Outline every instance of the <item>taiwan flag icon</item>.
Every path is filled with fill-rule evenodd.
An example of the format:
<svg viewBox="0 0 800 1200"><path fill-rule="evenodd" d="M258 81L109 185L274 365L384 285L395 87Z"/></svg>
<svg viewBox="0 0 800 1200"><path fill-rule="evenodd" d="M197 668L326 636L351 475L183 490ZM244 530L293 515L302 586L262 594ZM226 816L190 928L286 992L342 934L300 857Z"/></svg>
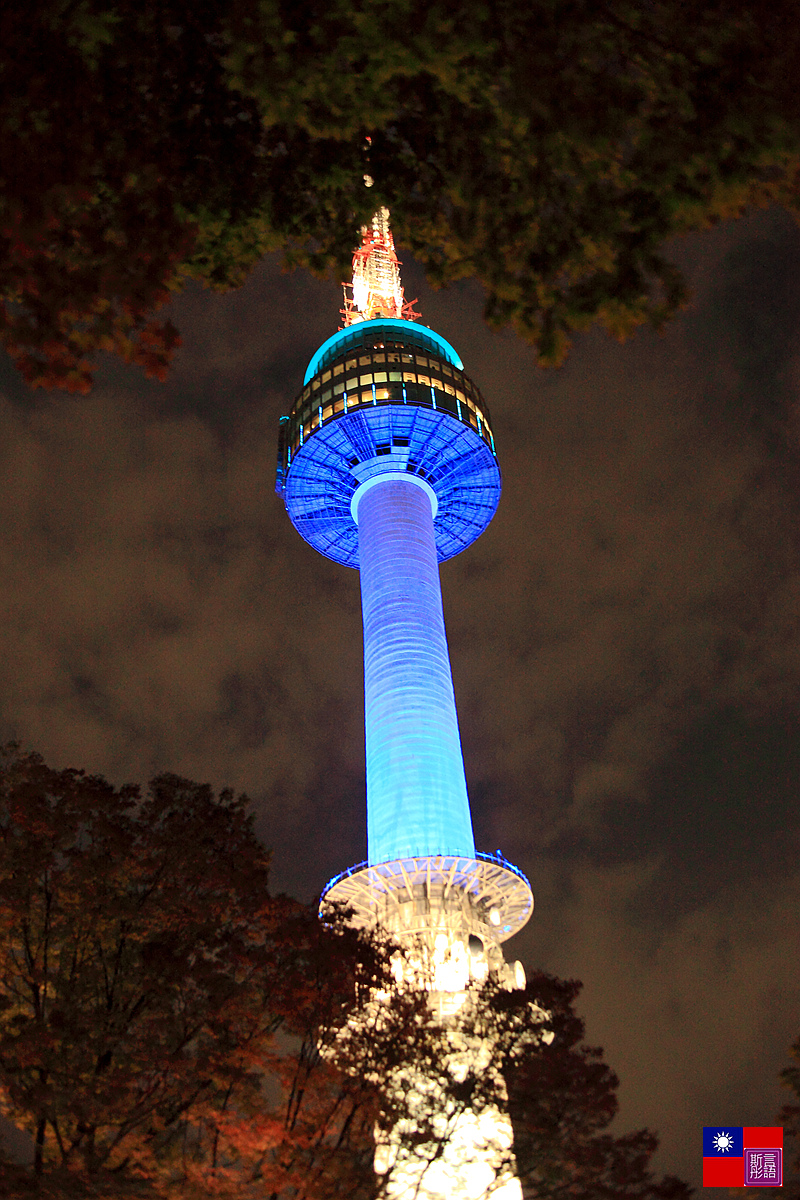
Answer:
<svg viewBox="0 0 800 1200"><path fill-rule="evenodd" d="M783 1131L782 1127L747 1127L720 1126L703 1128L703 1187L782 1186L782 1163Z"/></svg>

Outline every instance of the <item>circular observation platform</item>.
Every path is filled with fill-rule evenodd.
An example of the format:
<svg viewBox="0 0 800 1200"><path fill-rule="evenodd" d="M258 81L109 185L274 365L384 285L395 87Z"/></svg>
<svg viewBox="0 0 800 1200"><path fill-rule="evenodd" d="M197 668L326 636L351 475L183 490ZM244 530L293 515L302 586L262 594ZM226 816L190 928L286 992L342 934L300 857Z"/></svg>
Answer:
<svg viewBox="0 0 800 1200"><path fill-rule="evenodd" d="M440 930L466 934L475 933L488 943L501 943L513 936L526 924L532 913L534 902L530 885L524 874L501 855L476 852L475 858L442 855L418 857L373 865L361 863L333 878L322 893L319 913L324 920L337 905L349 909L353 925L366 928L379 926L398 937Z"/></svg>
<svg viewBox="0 0 800 1200"><path fill-rule="evenodd" d="M388 472L415 475L435 492L438 508L433 525L439 562L452 557L471 544L489 524L498 506L501 485L489 415L482 395L465 374L458 355L441 336L419 324L395 319L379 319L348 326L326 341L312 359L290 416L281 418L276 488L298 533L319 552L344 565L358 568L358 531L351 512L352 495L364 480Z"/></svg>

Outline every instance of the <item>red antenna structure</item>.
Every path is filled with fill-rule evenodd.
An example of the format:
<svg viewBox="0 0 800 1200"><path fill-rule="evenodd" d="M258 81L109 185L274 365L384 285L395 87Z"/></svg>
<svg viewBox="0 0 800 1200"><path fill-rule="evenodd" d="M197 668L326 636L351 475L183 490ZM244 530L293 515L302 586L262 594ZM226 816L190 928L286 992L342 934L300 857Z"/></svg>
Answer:
<svg viewBox="0 0 800 1200"><path fill-rule="evenodd" d="M390 214L388 208L382 207L374 214L370 225L361 227L362 243L354 252L352 282L343 284L344 304L342 311L345 327L364 321L380 318L390 318L414 321L419 319L419 314L414 311L416 301L406 302L400 276L400 263L397 257L389 220Z"/></svg>

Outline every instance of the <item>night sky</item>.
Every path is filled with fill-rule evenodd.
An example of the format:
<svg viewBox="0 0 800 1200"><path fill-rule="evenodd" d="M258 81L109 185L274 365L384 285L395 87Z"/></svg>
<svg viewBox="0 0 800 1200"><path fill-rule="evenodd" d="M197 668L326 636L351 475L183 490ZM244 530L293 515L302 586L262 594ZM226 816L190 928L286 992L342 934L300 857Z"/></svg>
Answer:
<svg viewBox="0 0 800 1200"><path fill-rule="evenodd" d="M798 831L800 612L800 230L781 212L765 212L674 244L671 252L691 276L695 301L662 337L643 330L624 346L595 331L580 336L564 369L538 369L530 346L485 328L480 290L469 284L432 294L412 262L404 264L406 295L419 297L423 320L451 340L490 406L504 487L499 513L480 541L442 569L445 612L477 845L502 851L529 875L537 902L533 918L507 954L585 984L578 1011L621 1079L618 1133L648 1124L662 1136L656 1167L700 1183L700 1125L772 1123L787 1096L776 1079L800 1030ZM172 305L185 343L164 386L108 361L89 397L27 392L7 361L0 372L1 735L40 751L52 767L83 767L122 784L167 770L249 793L261 836L274 851L274 887L307 899L366 852L360 612L357 574L317 556L296 534L273 490L277 418L289 410L309 357L339 325L340 289L299 274L285 276L271 259L238 292L223 297L191 289Z"/></svg>

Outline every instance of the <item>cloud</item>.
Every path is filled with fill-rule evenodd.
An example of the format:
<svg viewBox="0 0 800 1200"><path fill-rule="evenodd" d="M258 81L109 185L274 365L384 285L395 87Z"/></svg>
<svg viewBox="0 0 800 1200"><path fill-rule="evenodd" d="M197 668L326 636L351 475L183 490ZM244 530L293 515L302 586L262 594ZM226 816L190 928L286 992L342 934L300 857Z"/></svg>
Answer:
<svg viewBox="0 0 800 1200"><path fill-rule="evenodd" d="M579 961L585 988L580 1004L587 1021L587 1041L596 1045L600 1029L606 1057L621 1078L619 1131L648 1126L662 1135L657 1166L695 1180L699 1171L698 1126L718 1124L771 1124L785 1100L776 1075L786 1063L789 1043L795 1036L800 991L793 957L785 951L800 938L800 875L795 872L777 891L769 880L752 880L744 887L733 882L655 937L650 923L636 918L639 907L663 865L652 859L632 864L603 868L584 863L571 874L571 895L558 909L557 926L543 934L549 960L554 971L569 976Z"/></svg>
<svg viewBox="0 0 800 1200"><path fill-rule="evenodd" d="M308 572L288 565L286 545L293 536L272 493L271 462L265 453L273 432L264 415L242 424L228 445L195 415L164 416L107 391L80 401L52 402L26 415L7 403L0 408L5 484L0 498L2 589L5 615L0 676L6 727L59 763L80 761L114 776L166 768L241 785L266 787L275 775L301 789L313 772L313 738L299 755L290 748L324 706L333 684L358 670L357 578L348 589L333 585L323 603L315 600ZM336 621L352 624L352 637L334 640L324 660L307 649Z"/></svg>
<svg viewBox="0 0 800 1200"><path fill-rule="evenodd" d="M706 424L702 396L691 380L693 360L678 325L661 341L647 335L621 349L588 338L556 382L534 371L509 397L498 373L495 427L504 470L504 496L498 516L483 539L443 571L451 646L471 774L497 794L531 792L533 806L547 805L554 830L601 820L604 803L621 795L646 797L650 771L696 722L731 704L768 714L793 703L800 643L795 604L800 578L796 545L797 493L787 489L787 470L756 431L733 437Z"/></svg>

